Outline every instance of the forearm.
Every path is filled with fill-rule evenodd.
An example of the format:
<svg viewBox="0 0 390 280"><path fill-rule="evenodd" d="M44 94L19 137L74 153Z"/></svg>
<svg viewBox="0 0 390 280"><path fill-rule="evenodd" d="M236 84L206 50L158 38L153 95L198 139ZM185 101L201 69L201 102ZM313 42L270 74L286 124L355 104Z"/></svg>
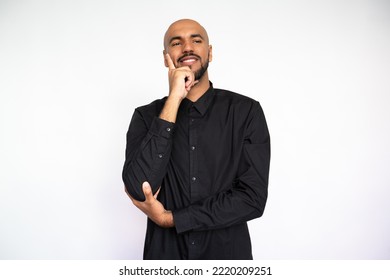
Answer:
<svg viewBox="0 0 390 280"><path fill-rule="evenodd" d="M143 119L141 113L135 111L127 136L126 159L122 175L127 191L132 197L143 202L144 198L141 188L142 183L146 181L150 182L154 193L160 187L162 180L165 175L170 156L174 129L174 124L182 98L176 92L171 92L169 97L165 101L158 118L156 116L148 126Z"/></svg>
<svg viewBox="0 0 390 280"><path fill-rule="evenodd" d="M142 184L142 190L145 197L145 201L139 201L135 199L131 196L130 197L134 205L147 215L149 219L158 225L162 227L167 228L174 227L174 223L173 216L171 211L165 209L165 208L161 202L157 200L158 192L159 194L160 189L153 195L151 187L148 181Z"/></svg>
<svg viewBox="0 0 390 280"><path fill-rule="evenodd" d="M144 196L141 189L142 183L146 181L150 182L154 194L160 186L166 171L166 165L168 164L161 159L156 159L157 163L153 161L152 156L147 153L140 152L135 158L125 164L122 175L123 179L126 189L127 193L134 198L140 201L144 201Z"/></svg>
<svg viewBox="0 0 390 280"><path fill-rule="evenodd" d="M126 160L126 161L123 173L123 178L128 192L135 198L139 200L143 200L143 196L140 189L141 184L146 181L150 182L154 191L160 186L162 179L165 174L171 149L171 141L162 141L157 136L162 134L166 136L167 140L171 140L169 136L173 133L173 124L176 120L178 110L182 99L171 94L167 99L159 116L162 121L155 120L163 129L155 127L156 125L150 129L142 144L140 149L136 151L134 157L130 160Z"/></svg>
<svg viewBox="0 0 390 280"><path fill-rule="evenodd" d="M135 199L143 201L144 197L141 186L143 182L148 181L151 185L154 193L160 186L163 178L165 175L170 156L172 145L172 136L174 129L174 124L155 117L150 125L144 123L140 114L136 112L133 117L127 136L126 159L123 169L122 177L128 193Z"/></svg>
<svg viewBox="0 0 390 280"><path fill-rule="evenodd" d="M175 123L176 121L178 111L182 98L174 96L175 95L170 95L167 99L163 108L159 116L159 118L169 122Z"/></svg>
<svg viewBox="0 0 390 280"><path fill-rule="evenodd" d="M201 201L192 204L187 207L173 211L174 222L178 233L182 233L188 231L197 231L219 229L242 223L262 216L264 211L268 193L265 185L257 191L234 188L207 198Z"/></svg>
<svg viewBox="0 0 390 280"><path fill-rule="evenodd" d="M175 225L173 216L172 211L168 210L166 210L162 216L163 216L162 223L161 222L160 226L168 228L176 226Z"/></svg>

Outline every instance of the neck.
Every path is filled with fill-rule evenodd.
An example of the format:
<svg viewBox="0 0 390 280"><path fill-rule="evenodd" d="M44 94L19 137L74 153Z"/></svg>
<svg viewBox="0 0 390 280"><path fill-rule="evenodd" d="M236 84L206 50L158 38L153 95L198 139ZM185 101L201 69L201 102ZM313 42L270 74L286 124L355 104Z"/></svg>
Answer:
<svg viewBox="0 0 390 280"><path fill-rule="evenodd" d="M195 86L194 85L188 93L186 97L187 98L193 102L195 102L207 91L210 86L209 82L208 73L206 72Z"/></svg>

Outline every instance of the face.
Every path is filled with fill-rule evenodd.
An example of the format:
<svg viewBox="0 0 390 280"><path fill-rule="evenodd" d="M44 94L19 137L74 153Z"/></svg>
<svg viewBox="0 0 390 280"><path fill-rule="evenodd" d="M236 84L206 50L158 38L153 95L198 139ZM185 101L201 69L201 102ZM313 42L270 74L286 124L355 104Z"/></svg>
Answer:
<svg viewBox="0 0 390 280"><path fill-rule="evenodd" d="M200 80L203 75L207 71L208 65L212 58L212 48L209 44L208 36L206 30L196 22L191 20L181 20L172 24L167 31L164 38L164 43L165 51L168 52L176 68L187 66L191 68L195 75L195 80ZM167 67L167 63L165 60L165 64Z"/></svg>

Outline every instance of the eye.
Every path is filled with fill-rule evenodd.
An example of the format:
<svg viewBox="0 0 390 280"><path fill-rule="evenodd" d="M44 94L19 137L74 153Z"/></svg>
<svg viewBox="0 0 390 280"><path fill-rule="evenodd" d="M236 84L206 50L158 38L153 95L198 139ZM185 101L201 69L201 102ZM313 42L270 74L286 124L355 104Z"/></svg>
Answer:
<svg viewBox="0 0 390 280"><path fill-rule="evenodd" d="M177 46L181 45L180 44L180 42L178 41L174 42L171 44L172 47Z"/></svg>
<svg viewBox="0 0 390 280"><path fill-rule="evenodd" d="M198 39L197 39L193 41L194 43L198 44L202 43L202 40Z"/></svg>

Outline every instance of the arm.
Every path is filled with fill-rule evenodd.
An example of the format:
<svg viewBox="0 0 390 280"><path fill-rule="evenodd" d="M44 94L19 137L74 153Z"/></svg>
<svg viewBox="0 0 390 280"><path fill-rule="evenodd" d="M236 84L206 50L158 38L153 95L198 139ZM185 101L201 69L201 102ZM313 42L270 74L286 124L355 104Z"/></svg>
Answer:
<svg viewBox="0 0 390 280"><path fill-rule="evenodd" d="M158 118L156 116L152 121L146 120L140 111L136 110L133 116L127 135L126 159L122 175L126 190L133 200L144 201L145 195L141 186L146 180L150 183L152 190L152 194L156 192L160 186L163 178L166 172L166 168L169 161L172 143L172 136L179 106L181 102L196 83L194 80L194 75L189 67L182 67L176 69L169 55L165 53L165 57L169 71L168 71L170 91L169 95L162 109Z"/></svg>
<svg viewBox="0 0 390 280"><path fill-rule="evenodd" d="M168 228L174 226L173 216L171 211L167 211L164 207L157 199L158 194L160 189L153 195L149 182L144 182L142 186L143 192L145 196L145 201L141 202L141 201L136 200L129 195L130 199L132 200L133 204L143 212L154 222L160 226Z"/></svg>
<svg viewBox="0 0 390 280"><path fill-rule="evenodd" d="M143 182L148 181L152 188L154 194L157 191L165 174L171 151L172 143L172 139L174 128L174 124L150 115L143 115L142 110L136 109L133 115L127 135L126 158L122 173L122 177L128 194L135 199L143 201L145 197L141 187Z"/></svg>
<svg viewBox="0 0 390 280"><path fill-rule="evenodd" d="M198 82L194 80L195 78L193 73L189 67L185 67L177 68L175 67L171 58L168 53L164 52L165 59L169 70L168 71L170 93L164 107L161 112L159 117L164 120L175 123L177 114L181 101L186 97L191 88Z"/></svg>
<svg viewBox="0 0 390 280"><path fill-rule="evenodd" d="M182 209L173 210L174 222L178 233L194 230L196 231L222 228L241 223L261 216L264 210L267 198L268 190L268 181L270 157L270 140L267 126L264 115L259 104L258 104L247 127L236 179L231 183L232 187L223 192L217 193L187 207Z"/></svg>

